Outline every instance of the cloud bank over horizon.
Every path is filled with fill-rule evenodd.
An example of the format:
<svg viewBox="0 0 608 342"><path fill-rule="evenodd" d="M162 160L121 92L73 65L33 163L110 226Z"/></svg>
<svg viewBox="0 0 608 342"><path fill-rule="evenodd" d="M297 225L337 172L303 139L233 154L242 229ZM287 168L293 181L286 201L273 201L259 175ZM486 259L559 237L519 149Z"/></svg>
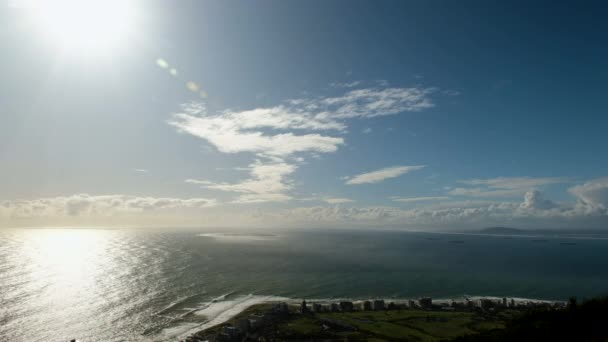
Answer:
<svg viewBox="0 0 608 342"><path fill-rule="evenodd" d="M185 214L192 215L193 220L182 220L180 225L207 227L256 227L265 226L274 228L305 227L365 227L369 228L396 227L407 229L438 229L442 230L476 228L494 225L510 225L522 228L604 228L608 222L608 178L599 178L572 187L568 190L577 200L573 203L560 203L549 200L539 190L528 190L519 201L444 200L439 204L426 204L410 209L391 206L352 206L352 199L332 198L319 199L328 205L294 207L285 209L269 208L262 210L246 205L235 212L226 207L244 205L233 202L223 204L211 199L199 198L188 199L144 197L121 195L90 195L86 194L29 200L0 201L0 219L15 223L25 223L47 218L60 219L61 224L88 222L80 219L94 219L99 222L116 223L115 219L128 218L133 222L147 222L142 226L155 226L154 219L163 218L162 224ZM432 199L422 198L411 201L424 201Z"/></svg>

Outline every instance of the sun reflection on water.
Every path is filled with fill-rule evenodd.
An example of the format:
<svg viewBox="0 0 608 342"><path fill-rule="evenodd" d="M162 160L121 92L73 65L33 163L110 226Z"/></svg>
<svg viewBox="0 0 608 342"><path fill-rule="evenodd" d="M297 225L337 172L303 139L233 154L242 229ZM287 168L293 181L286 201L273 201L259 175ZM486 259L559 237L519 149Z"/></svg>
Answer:
<svg viewBox="0 0 608 342"><path fill-rule="evenodd" d="M99 301L98 294L104 291L99 288L101 279L105 276L104 270L111 269L112 257L106 253L109 239L108 231L84 229L49 229L32 231L23 250L29 265L35 265L27 274L29 278L27 284L38 284L41 288L38 297L32 300L39 309L53 313L52 317L46 317L46 326L54 326L51 322L68 327L64 332L72 325L75 331L82 319L80 308Z"/></svg>

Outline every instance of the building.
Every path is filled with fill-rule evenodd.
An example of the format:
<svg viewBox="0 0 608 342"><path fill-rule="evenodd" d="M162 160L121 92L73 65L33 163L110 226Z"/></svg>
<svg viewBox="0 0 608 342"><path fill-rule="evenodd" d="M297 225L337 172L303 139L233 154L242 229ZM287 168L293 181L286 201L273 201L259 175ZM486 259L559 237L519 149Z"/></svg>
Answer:
<svg viewBox="0 0 608 342"><path fill-rule="evenodd" d="M265 316L263 315L253 314L249 316L249 323L250 329L257 329L263 325L265 321Z"/></svg>
<svg viewBox="0 0 608 342"><path fill-rule="evenodd" d="M376 300L375 299L372 303L372 308L374 311L383 310L385 309L385 305L384 300L380 299Z"/></svg>
<svg viewBox="0 0 608 342"><path fill-rule="evenodd" d="M354 306L352 302L348 301L342 301L339 303L340 309L341 311L345 312L349 312L353 311Z"/></svg>
<svg viewBox="0 0 608 342"><path fill-rule="evenodd" d="M307 308L307 304L305 300L303 300L301 304L300 311L302 313L308 313L309 311L308 306Z"/></svg>
<svg viewBox="0 0 608 342"><path fill-rule="evenodd" d="M428 297L423 297L425 298L420 298L418 302L421 308L422 307L424 309L431 309L432 307L432 298Z"/></svg>
<svg viewBox="0 0 608 342"><path fill-rule="evenodd" d="M416 308L417 306L415 301L413 300L408 300L407 305L410 308Z"/></svg>
<svg viewBox="0 0 608 342"><path fill-rule="evenodd" d="M507 299L508 298L504 297L502 299L502 305L503 307L507 307L508 303L507 305Z"/></svg>
<svg viewBox="0 0 608 342"><path fill-rule="evenodd" d="M515 300L512 298L510 301L510 307L514 307L512 308L516 307Z"/></svg>
<svg viewBox="0 0 608 342"><path fill-rule="evenodd" d="M479 300L478 305L482 310L486 310L491 308L494 307L494 304L491 299L483 298Z"/></svg>
<svg viewBox="0 0 608 342"><path fill-rule="evenodd" d="M338 312L339 310L339 305L336 303L331 303L331 306L330 307L332 312Z"/></svg>
<svg viewBox="0 0 608 342"><path fill-rule="evenodd" d="M367 300L363 302L363 310L366 311L371 311L372 309L372 303L369 301Z"/></svg>
<svg viewBox="0 0 608 342"><path fill-rule="evenodd" d="M239 334L239 332L237 328L233 326L229 325L227 325L223 327L222 331L229 339L233 339L237 337Z"/></svg>
<svg viewBox="0 0 608 342"><path fill-rule="evenodd" d="M323 306L319 303L313 303L311 307L312 311L312 312L317 313L323 312Z"/></svg>
<svg viewBox="0 0 608 342"><path fill-rule="evenodd" d="M286 302L282 302L274 305L272 310L274 313L281 314L288 314L289 312L288 304Z"/></svg>

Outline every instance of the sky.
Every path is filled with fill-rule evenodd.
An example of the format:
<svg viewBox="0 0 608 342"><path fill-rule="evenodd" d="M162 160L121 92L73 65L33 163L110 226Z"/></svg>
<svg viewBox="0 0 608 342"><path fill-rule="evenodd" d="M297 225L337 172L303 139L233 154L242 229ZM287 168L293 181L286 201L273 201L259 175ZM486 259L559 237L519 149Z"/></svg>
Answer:
<svg viewBox="0 0 608 342"><path fill-rule="evenodd" d="M500 225L521 228L604 228L608 226L607 90L608 64L608 6L602 1L571 2L549 1L161 1L47 2L8 0L0 8L0 120L0 227L181 227L301 227L378 229L385 227L427 230L469 229Z"/></svg>

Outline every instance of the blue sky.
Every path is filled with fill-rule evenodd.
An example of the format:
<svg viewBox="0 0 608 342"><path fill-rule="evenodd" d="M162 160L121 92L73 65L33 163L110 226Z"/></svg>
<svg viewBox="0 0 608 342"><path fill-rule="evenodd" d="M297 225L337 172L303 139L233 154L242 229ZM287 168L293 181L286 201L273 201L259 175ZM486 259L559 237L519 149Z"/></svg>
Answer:
<svg viewBox="0 0 608 342"><path fill-rule="evenodd" d="M41 31L28 1L7 1L1 8L3 54L0 65L0 162L0 226L76 225L343 226L424 228L479 227L496 224L523 227L604 227L608 213L608 161L605 157L607 120L605 100L608 59L606 5L597 0L582 4L554 2L428 1L313 1L309 2L167 1L132 2L128 31L111 33L122 38L120 43L99 51L89 45L55 46L45 34L54 29L52 20ZM66 0L59 10L67 21L87 15ZM92 30L87 44L109 37L107 24ZM109 8L108 23L121 10Z"/></svg>

